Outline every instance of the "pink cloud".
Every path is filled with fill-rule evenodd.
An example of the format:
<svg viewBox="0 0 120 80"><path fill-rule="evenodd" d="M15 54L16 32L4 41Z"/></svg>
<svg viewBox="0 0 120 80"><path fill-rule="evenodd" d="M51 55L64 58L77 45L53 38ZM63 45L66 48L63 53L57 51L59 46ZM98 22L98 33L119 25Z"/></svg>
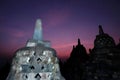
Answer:
<svg viewBox="0 0 120 80"><path fill-rule="evenodd" d="M68 43L70 44L65 44L57 45L53 46L54 48L59 49L65 48L71 46L71 47L77 43Z"/></svg>
<svg viewBox="0 0 120 80"><path fill-rule="evenodd" d="M61 58L65 57L68 58L71 52L73 44L74 45L76 44L74 43L67 43L69 44L65 44L53 45L53 48L57 51L57 55Z"/></svg>
<svg viewBox="0 0 120 80"><path fill-rule="evenodd" d="M8 35L9 36L16 38L21 38L29 35L29 33L25 31L19 29L8 27L6 28L1 28L0 32L1 32Z"/></svg>

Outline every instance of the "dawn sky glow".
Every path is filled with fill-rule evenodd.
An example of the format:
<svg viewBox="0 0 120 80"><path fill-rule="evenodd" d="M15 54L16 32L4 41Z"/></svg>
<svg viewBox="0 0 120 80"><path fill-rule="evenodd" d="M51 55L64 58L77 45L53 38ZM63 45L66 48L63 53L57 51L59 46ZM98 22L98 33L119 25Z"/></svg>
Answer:
<svg viewBox="0 0 120 80"><path fill-rule="evenodd" d="M50 40L52 44L52 46L57 52L59 57L68 57L72 49L72 46L77 44L77 39L80 38L81 42L86 48L88 50L89 48L93 48L95 36L98 34L98 25L100 24L103 26L104 32L108 33L111 37L112 36L115 40L117 44L120 37L120 0L0 0L0 56L4 55L9 56L13 55L13 52L17 49L25 46L27 40L31 38L32 38L33 33L36 19L40 18L42 20L43 30L44 40Z"/></svg>

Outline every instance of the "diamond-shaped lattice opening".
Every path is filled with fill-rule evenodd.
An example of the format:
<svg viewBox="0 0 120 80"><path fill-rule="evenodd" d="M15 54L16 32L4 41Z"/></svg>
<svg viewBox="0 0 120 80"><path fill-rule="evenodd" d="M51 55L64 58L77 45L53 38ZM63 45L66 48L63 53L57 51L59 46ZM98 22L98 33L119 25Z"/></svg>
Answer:
<svg viewBox="0 0 120 80"><path fill-rule="evenodd" d="M40 79L41 77L39 73L38 72L35 76L35 78Z"/></svg>
<svg viewBox="0 0 120 80"><path fill-rule="evenodd" d="M37 58L37 62L43 61L39 58Z"/></svg>
<svg viewBox="0 0 120 80"><path fill-rule="evenodd" d="M34 66L30 66L30 69L33 70L36 68Z"/></svg>
<svg viewBox="0 0 120 80"><path fill-rule="evenodd" d="M41 68L43 71L44 67L44 66L42 66Z"/></svg>

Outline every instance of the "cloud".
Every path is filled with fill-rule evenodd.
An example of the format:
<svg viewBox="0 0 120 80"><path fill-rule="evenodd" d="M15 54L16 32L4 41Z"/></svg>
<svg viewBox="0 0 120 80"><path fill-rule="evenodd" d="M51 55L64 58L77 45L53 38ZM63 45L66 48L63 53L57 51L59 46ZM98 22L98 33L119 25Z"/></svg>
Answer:
<svg viewBox="0 0 120 80"><path fill-rule="evenodd" d="M77 43L68 43L70 44L65 44L59 45L55 46L57 45L53 46L53 47L57 49L62 49L63 48L70 47L71 45L71 47Z"/></svg>
<svg viewBox="0 0 120 80"><path fill-rule="evenodd" d="M74 43L70 43L66 44L63 44L59 45L61 44L57 45L53 45L53 47L57 52L58 57L63 58L61 57L65 57L68 58L71 52L73 44L74 45L76 44Z"/></svg>

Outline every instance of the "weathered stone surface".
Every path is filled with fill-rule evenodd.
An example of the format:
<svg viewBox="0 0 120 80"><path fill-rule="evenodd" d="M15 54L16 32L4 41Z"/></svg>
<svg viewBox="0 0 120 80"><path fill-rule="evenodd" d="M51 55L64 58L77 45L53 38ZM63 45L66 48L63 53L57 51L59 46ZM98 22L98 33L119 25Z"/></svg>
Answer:
<svg viewBox="0 0 120 80"><path fill-rule="evenodd" d="M61 76L59 68L58 59L57 59L55 50L54 50L51 48L45 47L42 45L38 45L34 47L27 47L20 49L17 51L15 56L13 60L11 70L7 80L61 80Z"/></svg>

